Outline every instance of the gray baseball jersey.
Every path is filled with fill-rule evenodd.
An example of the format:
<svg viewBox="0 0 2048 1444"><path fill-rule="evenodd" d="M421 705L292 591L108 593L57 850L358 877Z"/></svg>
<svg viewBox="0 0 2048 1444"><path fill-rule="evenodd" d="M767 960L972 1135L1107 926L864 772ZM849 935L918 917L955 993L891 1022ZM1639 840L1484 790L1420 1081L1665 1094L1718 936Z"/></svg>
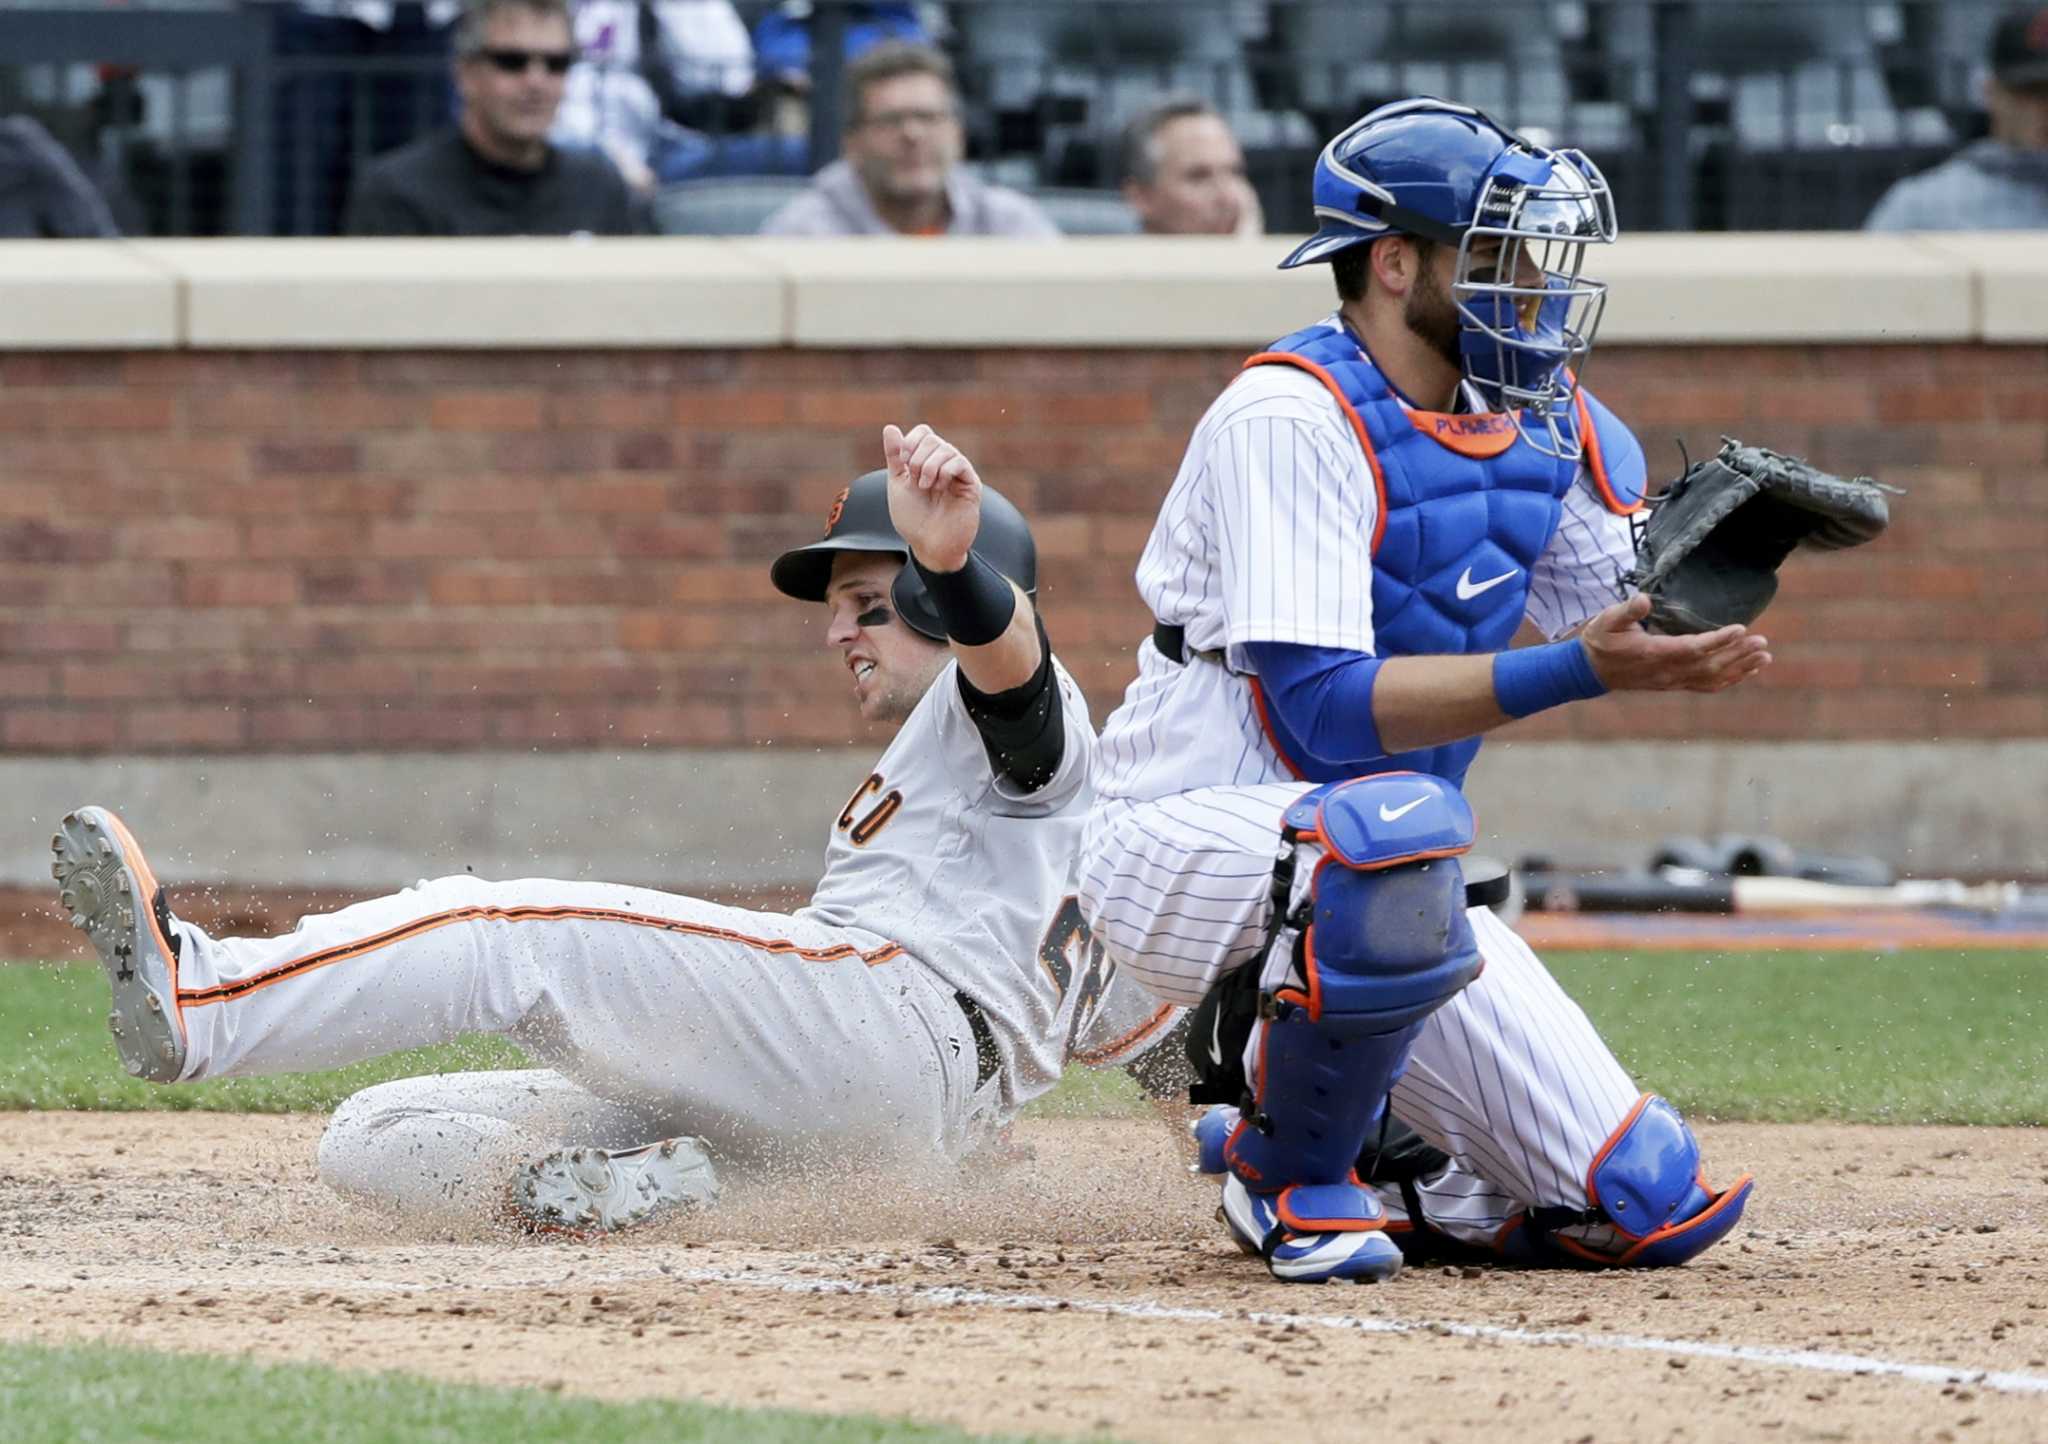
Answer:
<svg viewBox="0 0 2048 1444"><path fill-rule="evenodd" d="M478 1031L510 1036L546 1067L545 1089L528 1074L452 1075L375 1089L340 1112L320 1155L328 1177L405 1204L489 1202L503 1186L506 1151L693 1132L725 1160L917 1159L960 1155L1056 1078L1068 1051L1134 1052L1170 1012L1147 998L1099 1007L1108 969L1080 925L1072 868L1090 796L1093 735L1078 687L1056 663L1068 733L1061 769L1046 787L1024 796L997 780L949 665L845 804L831 815L826 872L811 905L790 916L753 912L641 888L589 882L444 878L301 922L292 933L261 939L216 938L182 923L176 994L188 1050L185 1079L322 1068ZM961 993L978 1003L994 1036L1002 1065L984 1083ZM602 1120L601 1138L542 1137L563 1120Z"/></svg>
<svg viewBox="0 0 2048 1444"><path fill-rule="evenodd" d="M1044 786L1027 794L993 772L984 743L962 703L955 664L944 671L838 815L829 843L826 872L811 901L798 915L832 926L858 927L891 938L953 988L976 1000L990 1020L1005 1058L1006 1104L1016 1106L1053 1085L1071 1051L1096 1056L1159 1011L1096 1017L1106 991L1108 963L1081 923L1073 869L1091 792L1094 738L1080 688L1055 660L1067 738L1059 771Z"/></svg>

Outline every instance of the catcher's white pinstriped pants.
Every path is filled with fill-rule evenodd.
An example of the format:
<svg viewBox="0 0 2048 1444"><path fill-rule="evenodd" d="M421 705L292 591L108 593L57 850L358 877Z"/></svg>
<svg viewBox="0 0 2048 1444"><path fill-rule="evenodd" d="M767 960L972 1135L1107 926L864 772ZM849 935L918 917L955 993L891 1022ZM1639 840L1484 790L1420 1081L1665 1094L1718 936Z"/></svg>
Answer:
<svg viewBox="0 0 2048 1444"><path fill-rule="evenodd" d="M1525 942L1486 908L1469 913L1485 966L1481 977L1428 1018L1391 1100L1394 1113L1452 1156L1455 1167L1422 1191L1430 1223L1467 1242L1488 1242L1527 1206L1587 1207L1585 1177L1594 1157L1642 1096L1575 1002L1568 998ZM1113 803L1092 817L1082 855L1082 905L1089 924L1119 966L1162 999L1193 1006L1221 973L1257 955L1264 946L1281 815L1310 783L1203 788L1146 803ZM1383 1198L1395 1220L1406 1217L1396 1193Z"/></svg>

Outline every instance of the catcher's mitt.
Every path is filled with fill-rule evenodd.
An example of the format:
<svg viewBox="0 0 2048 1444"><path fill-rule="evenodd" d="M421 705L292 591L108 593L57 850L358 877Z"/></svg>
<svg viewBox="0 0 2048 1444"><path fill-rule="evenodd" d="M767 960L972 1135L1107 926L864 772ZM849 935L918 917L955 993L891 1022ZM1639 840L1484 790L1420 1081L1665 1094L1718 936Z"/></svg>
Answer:
<svg viewBox="0 0 2048 1444"><path fill-rule="evenodd" d="M1733 623L1748 623L1761 614L1777 590L1777 568L1797 546L1827 551L1860 545L1876 538L1888 524L1887 488L1866 477L1844 479L1822 471L1800 459L1727 439L1714 458L1691 465L1653 504L1637 536L1638 562L1624 580L1650 598L1653 606L1645 625L1654 631L1675 634L1706 632Z"/></svg>

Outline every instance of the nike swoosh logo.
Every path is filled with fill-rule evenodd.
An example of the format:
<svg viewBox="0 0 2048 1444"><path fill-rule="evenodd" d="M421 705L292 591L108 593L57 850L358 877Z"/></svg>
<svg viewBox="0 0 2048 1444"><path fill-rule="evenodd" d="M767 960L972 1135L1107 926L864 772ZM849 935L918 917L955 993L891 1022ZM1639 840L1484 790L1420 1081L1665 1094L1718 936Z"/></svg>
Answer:
<svg viewBox="0 0 2048 1444"><path fill-rule="evenodd" d="M1384 822L1393 823L1430 799L1428 794L1412 800L1398 808L1391 809L1383 802L1379 807L1379 817Z"/></svg>
<svg viewBox="0 0 2048 1444"><path fill-rule="evenodd" d="M1473 581L1470 567L1467 567L1458 580L1456 586L1456 595L1461 600L1469 600L1515 577L1519 572L1520 568L1512 568L1506 572L1480 582Z"/></svg>
<svg viewBox="0 0 2048 1444"><path fill-rule="evenodd" d="M1224 1058L1220 1035L1221 1021L1221 1010L1219 1006L1215 1014L1210 1051L1212 1061L1219 1069L1224 1063Z"/></svg>

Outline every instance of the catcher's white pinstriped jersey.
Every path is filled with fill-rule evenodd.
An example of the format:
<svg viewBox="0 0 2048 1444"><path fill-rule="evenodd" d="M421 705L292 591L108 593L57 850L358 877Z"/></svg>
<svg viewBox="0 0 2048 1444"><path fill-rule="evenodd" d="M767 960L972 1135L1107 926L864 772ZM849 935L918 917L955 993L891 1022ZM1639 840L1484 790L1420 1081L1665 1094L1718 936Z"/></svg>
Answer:
<svg viewBox="0 0 2048 1444"><path fill-rule="evenodd" d="M1369 546L1378 501L1360 445L1332 395L1312 376L1293 367L1260 365L1234 379L1200 421L1138 565L1138 589L1157 620L1184 628L1191 651L1227 652L1232 670L1246 671L1243 642L1276 641L1370 652L1374 650ZM1096 790L1105 798L1145 800L1201 786L1293 780L1264 737L1247 687L1222 667L1183 667L1162 658L1149 643L1140 647L1140 675L1102 731ZM1629 520L1606 509L1583 474L1564 498L1562 519L1532 573L1528 617L1547 637L1560 637L1621 597L1620 578L1635 559Z"/></svg>
<svg viewBox="0 0 2048 1444"><path fill-rule="evenodd" d="M1083 911L1121 970L1166 1001L1195 1005L1221 973L1256 956L1264 946L1281 813L1310 785L1296 780L1267 740L1246 681L1244 643L1269 641L1373 651L1371 549L1377 494L1359 443L1334 399L1317 379L1293 367L1262 366L1240 373L1199 422L1138 566L1138 588L1159 621L1184 628L1189 661L1180 665L1141 645L1139 675L1102 731L1097 793L1082 857ZM1585 1206L1584 1176L1595 1154L1641 1096L1590 1025L1521 939L1484 908L1471 911L1485 966L1481 978L1429 1017L1393 1097L1394 1111L1455 1159L1452 1171L1423 1188L1431 1222L1464 1239L1486 1240L1529 1205ZM1549 637L1564 634L1621 597L1620 577L1634 558L1629 522L1606 509L1583 474L1530 578L1528 620Z"/></svg>

